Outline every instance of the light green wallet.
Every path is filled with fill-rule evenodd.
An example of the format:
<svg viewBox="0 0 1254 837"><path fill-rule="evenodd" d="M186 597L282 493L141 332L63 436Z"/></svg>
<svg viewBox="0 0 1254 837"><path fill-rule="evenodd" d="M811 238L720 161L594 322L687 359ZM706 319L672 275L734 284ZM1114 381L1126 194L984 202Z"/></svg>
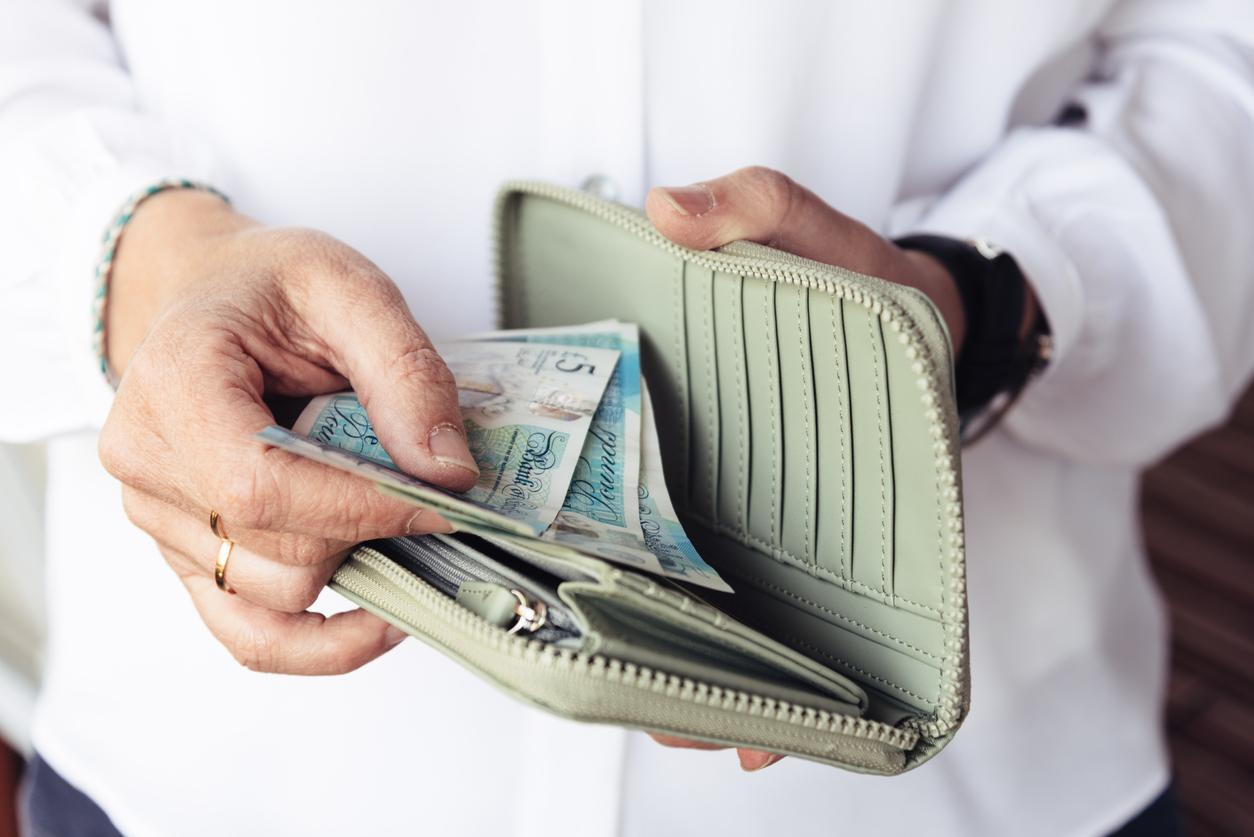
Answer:
<svg viewBox="0 0 1254 837"><path fill-rule="evenodd" d="M927 761L951 739L969 709L969 678L960 465L950 344L942 320L928 300L914 290L741 241L710 252L689 251L662 238L639 211L583 193L522 181L504 186L497 205L501 326L550 327L614 318L640 326L642 371L651 392L671 498L695 547L736 591L724 594L635 573L592 557L554 558L513 543L456 535L361 545L338 571L331 585L345 596L450 656L511 696L560 716L781 753L867 773L898 774ZM526 635L514 631L542 603L548 607L544 629Z"/></svg>

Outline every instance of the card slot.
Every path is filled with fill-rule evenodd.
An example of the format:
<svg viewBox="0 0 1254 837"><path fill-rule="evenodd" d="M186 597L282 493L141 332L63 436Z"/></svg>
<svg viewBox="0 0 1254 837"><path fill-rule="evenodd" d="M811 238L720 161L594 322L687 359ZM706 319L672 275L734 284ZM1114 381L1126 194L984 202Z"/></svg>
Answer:
<svg viewBox="0 0 1254 837"><path fill-rule="evenodd" d="M749 487L749 535L773 548L779 547L781 525L783 440L776 312L775 282L747 276L743 286L743 331L747 369L749 417L753 442L750 453Z"/></svg>
<svg viewBox="0 0 1254 837"><path fill-rule="evenodd" d="M718 554L720 572L735 586L735 595L703 591L703 598L721 611L824 665L840 671L866 688L891 694L924 712L933 710L943 684L941 668L946 654L944 631L938 630L938 615L919 613L877 600L866 592L848 588L825 574L815 575L796 563L766 560L758 549L720 536L695 523L688 530L698 551Z"/></svg>
<svg viewBox="0 0 1254 837"><path fill-rule="evenodd" d="M847 299L842 302L845 327L853 460L853 491L860 500L854 505L851 580L891 601L893 576L894 496L892 431L881 319L861 304Z"/></svg>
<svg viewBox="0 0 1254 837"><path fill-rule="evenodd" d="M743 314L743 278L737 275L715 272L713 281L714 297L713 307L718 374L718 410L720 426L719 440L720 444L716 517L722 526L739 534L747 532L749 510L747 488L749 484L751 450L751 426L748 403L748 383L746 365Z"/></svg>
<svg viewBox="0 0 1254 837"><path fill-rule="evenodd" d="M786 648L767 648L731 635L715 635L709 626L687 620L683 613L653 614L644 601L631 606L600 590L573 585L568 596L589 628L590 651L669 672L682 672L685 676L728 688L771 697L840 714L859 715L866 696L853 680L826 672L822 676L804 666L783 656L790 653Z"/></svg>
<svg viewBox="0 0 1254 837"><path fill-rule="evenodd" d="M816 413L816 457L818 474L815 549L815 562L819 569L845 581L851 580L851 553L855 497L853 492L851 422L849 402L849 381L843 309L841 299L832 294L812 292L809 309Z"/></svg>
<svg viewBox="0 0 1254 837"><path fill-rule="evenodd" d="M717 513L720 421L719 416L719 393L713 309L713 271L687 262L684 269L684 289L687 354L689 437L688 490L686 506L690 513L713 520Z"/></svg>
<svg viewBox="0 0 1254 837"><path fill-rule="evenodd" d="M858 682L871 695L882 692L924 714L936 711L940 704L942 679L938 663L919 658L917 654L903 653L864 632L850 628L794 601L754 587L751 582L741 581L736 595L723 608L732 616L771 635L777 641Z"/></svg>
<svg viewBox="0 0 1254 837"><path fill-rule="evenodd" d="M665 477L674 505L684 507L688 493L688 467L691 442L688 393L690 384L687 372L687 336L685 326L684 260L676 257L671 266L667 285L661 289L655 306L635 304L632 308L641 327L641 369L643 378L648 381L661 380L656 396L650 389L651 402L658 427L667 429L658 433ZM665 329L646 327L645 318L661 321L669 320ZM658 309L656 313L644 315L645 310Z"/></svg>
<svg viewBox="0 0 1254 837"><path fill-rule="evenodd" d="M804 286L780 283L775 286L776 316L781 400L780 415L783 432L783 452L780 482L783 490L780 538L784 550L807 565L813 566L815 561L816 502L818 494L816 460L813 455L816 449L817 419L814 401L814 382L809 311L810 293Z"/></svg>
<svg viewBox="0 0 1254 837"><path fill-rule="evenodd" d="M919 377L901 345L891 342L886 345L886 367L891 408L895 503L893 574L895 598L910 604L938 610L944 608L943 559L945 551L947 509L942 508L947 487L941 484L937 466L938 452L925 414L929 407L923 403L917 381ZM958 500L955 486L952 499Z"/></svg>

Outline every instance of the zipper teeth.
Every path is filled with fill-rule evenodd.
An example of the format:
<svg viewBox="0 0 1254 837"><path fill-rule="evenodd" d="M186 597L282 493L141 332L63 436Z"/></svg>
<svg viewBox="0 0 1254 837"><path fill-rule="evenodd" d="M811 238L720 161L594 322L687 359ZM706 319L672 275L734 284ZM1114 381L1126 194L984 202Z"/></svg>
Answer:
<svg viewBox="0 0 1254 837"><path fill-rule="evenodd" d="M526 193L566 204L614 224L671 254L707 268L789 284L798 284L832 293L861 302L864 295L872 300L867 306L879 315L884 305L895 305L890 299L898 293L914 293L902 287L896 287L887 281L764 247L763 255L735 255L728 252L691 250L676 244L663 236L649 223L643 212L591 194L537 181L510 181L503 185L497 197L495 240L498 322L501 311L501 278L504 274L503 230L501 222L504 217L503 204L512 193ZM761 246L746 242L736 242L723 249L733 249Z"/></svg>
<svg viewBox="0 0 1254 837"><path fill-rule="evenodd" d="M385 556L371 547L359 547L335 575L333 583L415 627L420 622L412 616L426 610L455 630L493 650L595 679L628 685L689 702L827 732L878 741L903 750L913 749L920 734L863 718L832 713L776 699L712 685L602 655L557 648L533 639L509 634L446 597L424 581L398 568ZM392 590L380 590L362 567L386 579Z"/></svg>
<svg viewBox="0 0 1254 837"><path fill-rule="evenodd" d="M543 590L540 585L524 583L477 563L454 548L438 540L426 544L435 555L434 559L406 538L388 540L388 547L405 554L407 560L415 563L443 582L449 583L450 589L446 592L425 578L422 573L406 568L406 572L415 575L425 583L455 600L461 584L467 581L484 581L502 586L508 589L516 589L530 597L544 603L548 610L548 630L578 636L580 632L573 624L575 620L556 594L537 593L535 588ZM403 563L389 557L384 550L374 549L386 559L398 563Z"/></svg>
<svg viewBox="0 0 1254 837"><path fill-rule="evenodd" d="M711 251L693 251L675 244L656 231L642 212L593 195L537 181L508 181L498 193L495 210L496 305L498 323L503 312L503 278L505 274L504 232L505 204L514 193L530 194L569 205L616 225L675 256L707 268L787 284L800 284L865 306L896 336L912 366L933 445L937 486L946 518L940 548L943 573L941 622L948 636L940 673L939 706L934 715L911 719L902 724L934 739L950 734L961 723L969 698L969 679L966 668L968 633L965 594L965 536L960 484L958 479L959 451L946 431L941 406L946 402L936 370L936 361L914 322L893 296L909 292L883 280L787 254L770 252L769 257L739 256ZM946 355L942 362L947 367L951 359Z"/></svg>
<svg viewBox="0 0 1254 837"><path fill-rule="evenodd" d="M467 581L481 581L486 579L478 579L452 562L438 562L422 559L426 557L413 554L417 551L411 548L395 545L396 549L404 554L407 559L418 563L431 574L452 585L454 591Z"/></svg>

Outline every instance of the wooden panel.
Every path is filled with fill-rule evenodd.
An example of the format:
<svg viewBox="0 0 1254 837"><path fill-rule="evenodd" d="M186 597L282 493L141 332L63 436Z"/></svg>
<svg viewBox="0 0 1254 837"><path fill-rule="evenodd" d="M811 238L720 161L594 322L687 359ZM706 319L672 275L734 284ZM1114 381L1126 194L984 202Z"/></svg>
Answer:
<svg viewBox="0 0 1254 837"><path fill-rule="evenodd" d="M1197 439L1145 475L1142 513L1149 556L1170 608L1173 627L1173 661L1168 706L1168 729L1187 832L1191 837L1243 837L1254 833L1254 393L1251 389L1240 402L1228 426Z"/></svg>
<svg viewBox="0 0 1254 837"><path fill-rule="evenodd" d="M6 742L0 741L0 837L17 837L18 831L16 808L16 797L23 764L21 757L7 746Z"/></svg>

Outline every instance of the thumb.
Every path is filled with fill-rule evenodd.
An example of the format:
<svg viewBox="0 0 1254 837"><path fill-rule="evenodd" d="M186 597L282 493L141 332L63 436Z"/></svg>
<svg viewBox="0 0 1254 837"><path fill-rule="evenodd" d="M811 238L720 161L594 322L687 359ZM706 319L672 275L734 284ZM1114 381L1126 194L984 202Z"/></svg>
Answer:
<svg viewBox="0 0 1254 837"><path fill-rule="evenodd" d="M360 298L336 319L339 325L329 328L330 346L363 406L383 447L403 471L456 491L466 491L474 485L480 473L467 445L454 376L412 316L396 288L386 280L376 298ZM369 329L351 326L369 322Z"/></svg>
<svg viewBox="0 0 1254 837"><path fill-rule="evenodd" d="M689 186L653 188L645 201L649 219L662 234L676 243L692 249L709 250L742 238L827 264L836 265L870 275L883 276L894 258L889 242L859 222L833 209L813 193L782 173L763 167L747 167L722 177Z"/></svg>

